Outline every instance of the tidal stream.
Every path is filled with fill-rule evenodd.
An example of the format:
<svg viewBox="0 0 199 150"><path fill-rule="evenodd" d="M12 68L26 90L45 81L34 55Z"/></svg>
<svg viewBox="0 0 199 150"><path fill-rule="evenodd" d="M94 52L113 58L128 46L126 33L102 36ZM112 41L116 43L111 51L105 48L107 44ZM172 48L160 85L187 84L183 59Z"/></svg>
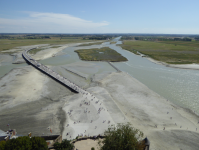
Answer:
<svg viewBox="0 0 199 150"><path fill-rule="evenodd" d="M99 48L103 46L109 47L115 50L121 54L129 60L126 62L121 62L113 63L116 67L125 72L126 72L132 76L163 97L167 99L173 103L196 112L199 116L199 99L198 101L199 95L199 70L182 69L172 68L161 65L156 64L143 57L135 55L128 51L124 50L115 44L111 44L108 42L106 42L101 45L84 46L84 47L78 46L80 47L68 47L62 51L66 54L54 57L39 61L43 64L52 66L69 64L81 61L78 56L73 50L82 49ZM108 63L104 62L91 62L100 67L98 73L109 71L115 71ZM13 65L9 64L7 70L5 65L0 67L0 72L4 74L10 70L10 66L12 68L19 66L24 66L22 65L16 65L13 67ZM119 42L120 37L114 39L114 41ZM90 76L89 71L87 74ZM2 72L3 68L5 70Z"/></svg>

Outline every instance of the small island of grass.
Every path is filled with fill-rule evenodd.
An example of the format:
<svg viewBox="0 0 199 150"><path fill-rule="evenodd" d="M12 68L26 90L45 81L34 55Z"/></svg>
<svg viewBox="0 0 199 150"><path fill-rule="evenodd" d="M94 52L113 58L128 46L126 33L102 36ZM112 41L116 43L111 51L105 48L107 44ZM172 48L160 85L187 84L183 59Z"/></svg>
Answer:
<svg viewBox="0 0 199 150"><path fill-rule="evenodd" d="M139 55L139 52L145 55L146 56L153 58L155 60L168 63L169 64L186 64L199 63L199 41L151 41L129 40L125 40L120 46L124 49L136 54Z"/></svg>
<svg viewBox="0 0 199 150"><path fill-rule="evenodd" d="M127 61L127 59L121 55L121 54L114 50L109 48L110 47L105 47L98 49L99 48L91 49L84 49L74 51L77 52L81 60L92 61L105 61L116 62Z"/></svg>

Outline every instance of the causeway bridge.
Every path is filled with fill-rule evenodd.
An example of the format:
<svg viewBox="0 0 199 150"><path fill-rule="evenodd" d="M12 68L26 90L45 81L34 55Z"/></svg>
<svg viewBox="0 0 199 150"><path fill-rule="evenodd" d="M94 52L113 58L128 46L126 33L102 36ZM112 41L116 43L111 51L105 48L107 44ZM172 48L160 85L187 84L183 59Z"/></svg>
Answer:
<svg viewBox="0 0 199 150"><path fill-rule="evenodd" d="M23 58L34 67L46 74L57 81L66 86L72 91L77 93L81 93L83 94L88 93L88 92L81 88L77 85L73 83L69 80L67 78L63 77L46 66L38 62L32 58L27 54L27 52L33 49L36 49L34 48L31 48L24 50L22 54Z"/></svg>

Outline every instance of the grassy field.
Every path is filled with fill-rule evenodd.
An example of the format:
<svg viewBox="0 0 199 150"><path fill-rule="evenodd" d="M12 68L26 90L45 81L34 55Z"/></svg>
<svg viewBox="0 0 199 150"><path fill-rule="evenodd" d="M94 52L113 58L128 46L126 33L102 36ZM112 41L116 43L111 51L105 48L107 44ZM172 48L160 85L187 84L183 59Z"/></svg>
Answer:
<svg viewBox="0 0 199 150"><path fill-rule="evenodd" d="M81 44L77 46L91 46L91 45L99 45L102 44L103 42L95 42L95 43ZM105 41L104 41L105 42Z"/></svg>
<svg viewBox="0 0 199 150"><path fill-rule="evenodd" d="M79 56L82 60L93 61L109 61L114 62L127 61L127 59L120 54L116 52L117 51L111 49L108 47L104 47L100 49L95 48L97 49L84 49L74 51L77 52Z"/></svg>
<svg viewBox="0 0 199 150"><path fill-rule="evenodd" d="M57 37L51 37L51 39L20 39L22 40L18 39L1 39L0 42L0 52L3 51L11 49L16 47L23 46L33 45L42 44L53 44L51 45L56 44L56 45L59 44L65 44L72 43L89 42L93 40L83 40L80 38L75 38L77 39L71 38L63 39L59 40L61 39Z"/></svg>
<svg viewBox="0 0 199 150"><path fill-rule="evenodd" d="M197 49L197 46L199 50L199 41L159 41L159 43L163 43L175 45L177 46L178 45L187 46L196 47Z"/></svg>
<svg viewBox="0 0 199 150"><path fill-rule="evenodd" d="M199 63L199 42L197 41L193 41L189 42L185 41L163 41L159 42L141 41L130 41L126 40L128 41L123 41L123 44L120 45L122 48L130 51L136 54L137 54L137 50L138 51L156 60L172 64L182 64Z"/></svg>

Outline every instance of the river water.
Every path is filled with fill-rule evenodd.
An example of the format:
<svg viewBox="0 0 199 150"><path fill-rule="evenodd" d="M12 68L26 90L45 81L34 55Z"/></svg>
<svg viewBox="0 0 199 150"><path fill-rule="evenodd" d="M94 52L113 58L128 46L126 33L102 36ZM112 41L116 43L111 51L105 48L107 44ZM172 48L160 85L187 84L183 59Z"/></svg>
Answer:
<svg viewBox="0 0 199 150"><path fill-rule="evenodd" d="M13 69L19 67L26 66L28 65L24 63L22 64L12 64L12 62L2 62L0 68L0 79L2 77Z"/></svg>
<svg viewBox="0 0 199 150"><path fill-rule="evenodd" d="M126 72L138 80L163 97L180 106L186 108L190 109L194 111L199 115L199 90L198 92L199 86L199 71L197 70L179 69L175 68L171 68L161 65L156 64L140 56L135 55L132 53L124 50L115 44L111 44L107 42L101 45L97 45L80 47L68 47L62 51L66 54L39 61L45 65L50 65L52 66L69 64L77 62L81 62L78 56L74 51L78 49L95 48L99 48L103 46L109 47L115 50L121 54L129 60L126 62L122 62L112 63L119 69ZM98 73L109 71L115 71L108 63L104 62L91 62L95 64L99 67ZM114 39L114 41L119 41L120 37ZM88 75L92 76L91 75L88 71ZM15 67L17 66L19 65L15 65ZM0 71L2 67L1 65ZM4 71L4 75L5 73L6 71ZM5 66L4 69L5 70Z"/></svg>
<svg viewBox="0 0 199 150"><path fill-rule="evenodd" d="M161 65L156 64L143 57L132 54L132 53L122 49L120 47L113 45L108 46L121 54L129 60L127 62L119 63L115 63L113 64L121 70L127 72L135 78L147 86L152 90L174 103L180 106L191 109L192 110L199 114L199 90L198 92L199 86L199 71L197 70L182 69L172 68Z"/></svg>

